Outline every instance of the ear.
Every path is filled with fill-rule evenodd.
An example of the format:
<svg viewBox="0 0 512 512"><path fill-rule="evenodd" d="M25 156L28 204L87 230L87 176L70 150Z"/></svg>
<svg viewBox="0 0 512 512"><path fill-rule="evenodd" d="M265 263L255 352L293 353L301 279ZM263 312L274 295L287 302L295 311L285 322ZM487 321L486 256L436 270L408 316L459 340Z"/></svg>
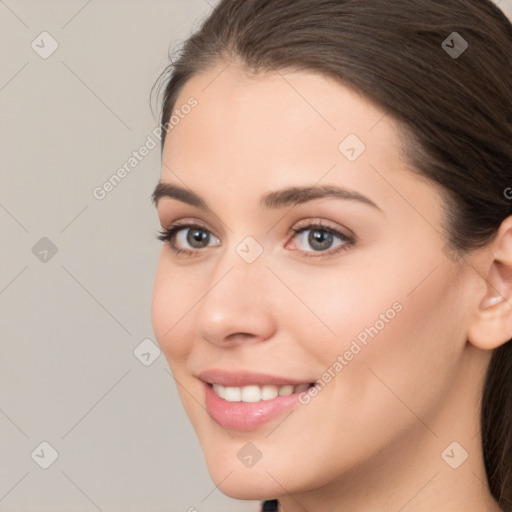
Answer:
<svg viewBox="0 0 512 512"><path fill-rule="evenodd" d="M478 298L478 306L473 314L469 325L468 336L468 341L476 347L487 350L492 350L512 339L512 216L508 216L502 223L493 241L483 249L483 266L479 266L479 270L483 271L480 276L486 281L481 294Z"/></svg>

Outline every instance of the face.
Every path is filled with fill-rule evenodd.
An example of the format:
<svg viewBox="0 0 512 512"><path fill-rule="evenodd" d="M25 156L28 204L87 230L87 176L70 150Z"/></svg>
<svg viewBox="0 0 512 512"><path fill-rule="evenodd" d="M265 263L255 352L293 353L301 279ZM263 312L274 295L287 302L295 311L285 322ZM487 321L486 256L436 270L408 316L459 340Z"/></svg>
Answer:
<svg viewBox="0 0 512 512"><path fill-rule="evenodd" d="M161 181L157 211L162 228L172 231L163 243L153 291L152 316L154 332L176 380L181 399L202 446L210 474L222 492L239 499L260 499L333 485L337 479L371 466L385 453L400 452L405 443L429 434L418 418L433 418L456 374L459 356L466 342L466 273L445 255L441 191L409 170L403 160L396 123L368 101L331 79L313 73L284 71L250 76L235 64L221 64L187 82L174 106L178 114L165 141Z"/></svg>

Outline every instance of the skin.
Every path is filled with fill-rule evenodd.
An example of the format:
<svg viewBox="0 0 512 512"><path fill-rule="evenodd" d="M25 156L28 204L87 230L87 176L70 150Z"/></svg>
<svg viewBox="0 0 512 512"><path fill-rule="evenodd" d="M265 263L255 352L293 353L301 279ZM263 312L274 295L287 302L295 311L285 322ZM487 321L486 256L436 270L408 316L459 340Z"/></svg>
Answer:
<svg viewBox="0 0 512 512"><path fill-rule="evenodd" d="M168 242L163 243L153 290L152 318L155 335L177 381L181 399L202 446L211 478L223 493L238 499L280 499L281 510L292 512L308 510L366 512L409 510L419 512L500 511L487 487L479 432L479 398L492 350L512 337L510 314L512 219L506 219L491 244L460 259L446 257L441 189L411 171L402 158L396 122L363 97L330 78L303 71L284 71L250 75L237 63L221 63L186 83L176 103L176 110L194 95L199 105L168 133L164 148L161 182L185 186L201 196L213 213L171 198L161 198L156 208L162 228L176 222L197 221L213 234L193 258L174 254ZM225 430L211 419L205 409L203 387L196 374L210 367L257 371L314 382L349 348L352 341L398 301L403 309L309 402L251 432ZM378 209L353 199L323 198L292 207L268 210L259 204L261 195L287 186L334 184L362 194L378 205ZM316 252L305 236L290 234L290 228L320 221L346 234L355 233L355 242L330 258L323 255L343 243L335 237L332 248ZM337 148L348 134L357 134L367 149L352 163ZM252 236L264 251L253 263L246 263L235 250L246 236ZM440 455L455 440L469 455L455 470ZM258 448L263 456L251 469L243 466L236 454L248 441ZM175 243L188 250L186 229ZM462 452L456 447L453 458L459 461Z"/></svg>

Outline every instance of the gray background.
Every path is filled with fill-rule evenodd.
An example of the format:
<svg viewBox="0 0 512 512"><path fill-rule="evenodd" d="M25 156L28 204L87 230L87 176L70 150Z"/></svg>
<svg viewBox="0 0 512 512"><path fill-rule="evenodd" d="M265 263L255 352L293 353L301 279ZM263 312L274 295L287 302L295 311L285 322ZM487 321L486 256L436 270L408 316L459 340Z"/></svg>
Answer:
<svg viewBox="0 0 512 512"><path fill-rule="evenodd" d="M0 0L0 351L0 512L163 511L257 511L258 503L233 501L216 490L208 475L199 444L182 408L164 356L158 355L150 317L151 292L161 243L154 238L160 225L149 197L160 176L159 147L154 148L103 200L95 199L92 191L110 178L147 140L158 123L149 106L149 90L168 61L167 51L182 42L210 11L213 0L37 0ZM52 462L51 448L40 443L47 441L59 456L46 470L40 466ZM501 0L500 6L512 17L512 0ZM52 40L40 33L47 31L59 46L49 57Z"/></svg>

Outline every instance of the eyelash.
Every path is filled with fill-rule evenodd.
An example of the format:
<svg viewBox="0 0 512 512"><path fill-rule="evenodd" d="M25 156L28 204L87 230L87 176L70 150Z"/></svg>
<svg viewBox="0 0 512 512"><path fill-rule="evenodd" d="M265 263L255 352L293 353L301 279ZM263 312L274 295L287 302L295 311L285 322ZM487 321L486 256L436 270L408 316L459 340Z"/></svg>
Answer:
<svg viewBox="0 0 512 512"><path fill-rule="evenodd" d="M303 257L308 258L328 258L336 255L341 252L349 249L354 243L353 239L341 232L333 228L318 222L309 224L296 228L291 228L290 233L295 237L306 231L322 231L338 238L344 243L333 250L323 251L304 251ZM174 245L174 240L175 236L179 231L189 229L197 229L212 235L213 233L199 224L190 223L188 224L178 224L172 225L165 229L160 231L156 238L161 241L168 243L172 251L177 255L188 257L193 257L198 255L204 249L190 250L180 248ZM317 253L316 255L310 252Z"/></svg>

